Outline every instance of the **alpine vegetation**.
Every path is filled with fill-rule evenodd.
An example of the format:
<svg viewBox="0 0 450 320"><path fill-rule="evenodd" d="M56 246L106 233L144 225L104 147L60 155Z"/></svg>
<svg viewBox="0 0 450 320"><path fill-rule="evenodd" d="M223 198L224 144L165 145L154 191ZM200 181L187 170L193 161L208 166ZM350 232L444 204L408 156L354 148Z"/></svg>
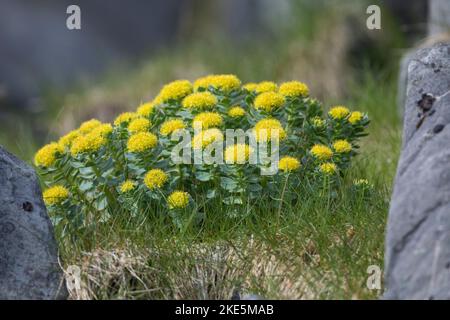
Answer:
<svg viewBox="0 0 450 320"><path fill-rule="evenodd" d="M139 106L135 112L122 113L111 123L102 123L95 119L84 122L79 128L44 146L35 155L35 163L47 188L44 193L44 200L56 224L61 224L70 228L80 228L106 221L114 214L127 214L131 217L151 211L164 215L181 227L185 218L192 217L192 212L200 214L199 205L209 201L220 201L223 205L223 214L234 214L236 208L250 204L254 206L262 196L270 200L277 209L285 201L300 201L298 194L289 191L306 186L315 192L339 187L339 180L357 153L359 139L364 136L369 120L366 114L340 106L332 107L325 115L320 102L310 97L308 85L294 80L280 85L269 81L243 84L235 75L210 75L193 81L178 80L165 85L154 99Z"/></svg>

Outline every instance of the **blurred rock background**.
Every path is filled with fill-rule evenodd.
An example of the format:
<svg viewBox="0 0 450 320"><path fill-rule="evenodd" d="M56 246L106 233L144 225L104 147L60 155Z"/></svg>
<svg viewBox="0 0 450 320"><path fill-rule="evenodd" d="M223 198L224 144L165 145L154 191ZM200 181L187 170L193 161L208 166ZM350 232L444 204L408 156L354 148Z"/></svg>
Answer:
<svg viewBox="0 0 450 320"><path fill-rule="evenodd" d="M330 103L350 97L367 76L382 75L395 83L398 61L405 51L437 29L427 25L429 6L426 0L403 1L399 0L370 1L330 0L131 0L126 2L118 0L45 0L32 2L25 0L0 0L0 122L0 142L27 159L36 146L76 127L79 122L94 116L108 122L120 111L134 108L143 100L151 99L164 83L179 78L193 79L207 73L235 73L245 81L300 79L308 83L314 95ZM366 8L370 3L382 6L382 30L368 30L366 26ZM66 7L75 3L81 7L81 30L67 30L66 25ZM430 0L440 2L444 9L433 9L441 12L449 8L448 0Z"/></svg>

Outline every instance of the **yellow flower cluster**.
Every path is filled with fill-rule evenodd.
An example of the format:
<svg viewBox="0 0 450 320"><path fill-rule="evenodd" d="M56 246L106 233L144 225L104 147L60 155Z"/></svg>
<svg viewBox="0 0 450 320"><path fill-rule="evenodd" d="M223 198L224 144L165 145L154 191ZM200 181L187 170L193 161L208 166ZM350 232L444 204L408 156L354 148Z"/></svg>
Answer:
<svg viewBox="0 0 450 320"><path fill-rule="evenodd" d="M311 149L311 154L315 157L320 160L326 160L330 159L333 155L333 151L328 147L324 145L315 144Z"/></svg>
<svg viewBox="0 0 450 320"><path fill-rule="evenodd" d="M167 198L168 205L170 209L181 209L186 207L189 203L189 195L187 192L181 191L175 191L169 195L168 200Z"/></svg>
<svg viewBox="0 0 450 320"><path fill-rule="evenodd" d="M136 183L132 180L127 180L121 184L120 188L120 192L123 193L127 193L135 189L136 187Z"/></svg>
<svg viewBox="0 0 450 320"><path fill-rule="evenodd" d="M278 139L283 141L286 137L286 133L281 124L277 119L271 118L266 118L268 119L263 119L258 122L255 126L253 130L255 136L256 142L267 142L272 139L272 134L278 133Z"/></svg>
<svg viewBox="0 0 450 320"><path fill-rule="evenodd" d="M107 141L107 137L112 133L113 129L111 124L103 124L97 120L93 119L83 123L77 130L74 130L61 137L58 142L59 146L62 151L66 149L70 150L71 155L75 156L82 153L89 153L98 151L101 147L105 145Z"/></svg>
<svg viewBox="0 0 450 320"><path fill-rule="evenodd" d="M304 179L322 179L326 176L336 175L341 170L348 167L358 145L359 134L369 121L366 114L356 111L352 112L344 106L335 106L323 117L319 103L309 98L309 87L302 82L290 81L279 84L269 81L248 83L241 87L241 82L236 76L229 74L207 76L196 80L193 84L187 80L176 80L164 86L153 100L140 104L135 112L123 112L109 125L93 119L82 123L78 129L68 132L57 141L43 147L35 154L34 161L45 175L47 185L56 185L44 192L44 200L50 209L64 212L63 208L55 205L69 203L68 197L73 204L90 205L84 209L91 210L91 204L83 203L82 189L90 188L106 200L96 210L111 210L115 204L124 205L125 210L136 210L151 202L156 204L159 196L167 201L166 208L175 209L186 208L192 200L191 195L182 190L212 191L224 202L237 204L233 199L245 189L251 199L267 195L272 191L266 188L252 188L253 184L265 185L259 174L263 167L252 161L257 159L256 148L246 143L237 143L226 146L225 150L214 148L215 156L220 156L229 167L216 170L216 166L195 164L182 166L182 172L170 158L173 144L168 137L175 132L185 129L195 136L189 141L195 156L201 151L213 151L212 146L225 146L225 126L251 133L249 139L263 144L276 139L285 155L277 162L279 174L292 175L292 179L272 179L275 188L283 181L291 183L288 193ZM73 166L73 175L66 177L67 181L61 182L66 166ZM97 173L92 177L83 170L81 161ZM122 195L116 198L109 193L112 181L118 182L114 187L116 192ZM367 186L367 180L361 179L354 182L354 186ZM317 167L311 170L310 165L303 167L303 163L311 163ZM180 186L178 191L173 189L175 185ZM304 145L312 149L304 151ZM85 157L93 153L95 157ZM329 137L340 137L333 140Z"/></svg>
<svg viewBox="0 0 450 320"><path fill-rule="evenodd" d="M258 95L255 99L254 104L255 108L259 110L263 110L267 112L270 112L281 107L285 103L285 99L284 96L278 93L274 92L265 92Z"/></svg>
<svg viewBox="0 0 450 320"><path fill-rule="evenodd" d="M83 153L90 153L97 152L100 148L106 144L107 140L103 135L96 132L92 132L86 135L77 137L72 143L70 151L73 157Z"/></svg>
<svg viewBox="0 0 450 320"><path fill-rule="evenodd" d="M125 112L116 117L115 121L114 119L114 124L115 126L119 126L123 123L128 123L132 120L137 118L138 116L138 114L131 112Z"/></svg>
<svg viewBox="0 0 450 320"><path fill-rule="evenodd" d="M238 106L234 106L236 107L232 107L228 112L228 115L233 118L237 118L241 117L245 115L245 110L242 108Z"/></svg>
<svg viewBox="0 0 450 320"><path fill-rule="evenodd" d="M250 92L255 91L258 85L259 84L251 82L246 84L243 86L243 90L244 89Z"/></svg>
<svg viewBox="0 0 450 320"><path fill-rule="evenodd" d="M224 157L227 164L243 164L248 161L250 156L253 152L253 150L249 145L245 144L233 144L235 145L228 146L225 150L225 155Z"/></svg>
<svg viewBox="0 0 450 320"><path fill-rule="evenodd" d="M171 120L165 121L161 126L160 131L161 135L166 136L167 136L178 130L186 128L184 122L180 119L173 119Z"/></svg>
<svg viewBox="0 0 450 320"><path fill-rule="evenodd" d="M127 148L129 152L135 152L133 153L143 152L156 146L158 141L157 137L153 134L149 132L141 132L133 135L129 137L127 144Z"/></svg>
<svg viewBox="0 0 450 320"><path fill-rule="evenodd" d="M282 83L279 89L279 93L286 97L307 97L309 94L309 89L307 85L301 82L295 81L292 81L288 82Z"/></svg>
<svg viewBox="0 0 450 320"><path fill-rule="evenodd" d="M194 87L197 91L200 87L206 89L210 86L223 92L226 93L239 89L241 82L235 75L227 74L220 75L211 75L195 80Z"/></svg>
<svg viewBox="0 0 450 320"><path fill-rule="evenodd" d="M334 163L328 162L320 165L320 167L319 167L321 172L327 175L331 175L335 173L337 171L337 167Z"/></svg>
<svg viewBox="0 0 450 320"><path fill-rule="evenodd" d="M107 137L112 133L113 129L112 125L108 123L104 124L102 124L93 129L89 134L90 135L99 135L105 138Z"/></svg>
<svg viewBox="0 0 450 320"><path fill-rule="evenodd" d="M80 130L73 130L68 133L60 138L58 141L58 143L61 147L63 150L67 148L70 148L71 145L74 140L82 134L78 131Z"/></svg>
<svg viewBox="0 0 450 320"><path fill-rule="evenodd" d="M350 112L349 109L343 106L336 106L332 108L331 108L329 112L328 113L333 119L338 120L345 119L343 118L347 117Z"/></svg>
<svg viewBox="0 0 450 320"><path fill-rule="evenodd" d="M148 103L141 104L138 108L136 112L139 116L145 117L149 117L153 112L154 108L154 103L150 102L146 102Z"/></svg>
<svg viewBox="0 0 450 320"><path fill-rule="evenodd" d="M206 109L210 109L214 108L217 103L217 99L212 93L208 92L196 92L184 98L182 102L182 106L185 108L192 109L197 109L201 110Z"/></svg>
<svg viewBox="0 0 450 320"><path fill-rule="evenodd" d="M48 144L43 147L36 153L34 158L34 162L36 166L45 167L49 167L53 166L57 158L58 154L62 153L64 150L61 146L60 144L53 142L49 144Z"/></svg>
<svg viewBox="0 0 450 320"><path fill-rule="evenodd" d="M162 187L167 181L168 177L166 173L160 169L153 169L149 171L145 174L144 180L144 184L151 190L158 189Z"/></svg>
<svg viewBox="0 0 450 320"><path fill-rule="evenodd" d="M202 131L194 136L193 140L192 141L192 145L194 149L201 149L206 147L214 142L219 141L223 141L223 134L219 129L215 128L211 129L209 129Z"/></svg>
<svg viewBox="0 0 450 320"><path fill-rule="evenodd" d="M193 92L193 88L191 83L187 80L176 80L164 86L159 93L155 99L155 103L158 104L166 102L170 100L179 100L185 97Z"/></svg>
<svg viewBox="0 0 450 320"><path fill-rule="evenodd" d="M128 124L128 130L132 133L145 132L149 130L151 125L151 123L148 119L144 118L137 118L133 120Z"/></svg>
<svg viewBox="0 0 450 320"><path fill-rule="evenodd" d="M223 120L220 114L219 113L211 112L203 112L205 113L201 113L194 117L193 122L193 126L200 125L202 129L206 129L214 127L217 127L222 125Z"/></svg>
<svg viewBox="0 0 450 320"><path fill-rule="evenodd" d="M102 124L99 120L93 119L90 120L85 122L81 124L78 130L81 134L85 134L90 133L93 129Z"/></svg>
<svg viewBox="0 0 450 320"><path fill-rule="evenodd" d="M54 205L62 203L63 201L69 197L69 191L65 187L60 185L56 185L48 189L43 192L43 199L46 205Z"/></svg>
<svg viewBox="0 0 450 320"><path fill-rule="evenodd" d="M344 140L338 140L333 143L333 149L338 153L347 153L351 151L352 150L352 146L348 141Z"/></svg>
<svg viewBox="0 0 450 320"><path fill-rule="evenodd" d="M294 171L300 168L300 164L299 160L293 157L292 157L287 156L280 159L279 162L278 166L281 171L288 172Z"/></svg>
<svg viewBox="0 0 450 320"><path fill-rule="evenodd" d="M255 88L256 93L261 94L259 93L271 92L275 92L278 90L278 86L276 83L269 81L265 81L258 83Z"/></svg>
<svg viewBox="0 0 450 320"><path fill-rule="evenodd" d="M361 121L363 117L363 115L362 113L358 111L355 111L351 113L348 119L349 122L353 125Z"/></svg>

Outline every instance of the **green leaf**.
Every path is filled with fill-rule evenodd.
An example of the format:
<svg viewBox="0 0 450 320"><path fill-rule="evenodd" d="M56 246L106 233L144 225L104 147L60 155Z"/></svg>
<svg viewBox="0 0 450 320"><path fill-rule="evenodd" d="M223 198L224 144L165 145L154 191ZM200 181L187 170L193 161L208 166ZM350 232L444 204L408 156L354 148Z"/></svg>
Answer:
<svg viewBox="0 0 450 320"><path fill-rule="evenodd" d="M261 185L259 184L251 184L248 186L248 190L252 192L258 192L262 190L263 189Z"/></svg>
<svg viewBox="0 0 450 320"><path fill-rule="evenodd" d="M108 204L107 200L105 196L102 196L100 197L94 201L94 206L97 210L101 211L105 209L106 208Z"/></svg>
<svg viewBox="0 0 450 320"><path fill-rule="evenodd" d="M93 168L87 167L82 167L84 168L79 168L79 170L80 176L86 179L89 179L95 177L95 172L91 169Z"/></svg>
<svg viewBox="0 0 450 320"><path fill-rule="evenodd" d="M237 183L234 179L226 177L222 177L221 179L221 183L220 184L222 188L226 190L231 191L235 190L237 187Z"/></svg>
<svg viewBox="0 0 450 320"><path fill-rule="evenodd" d="M80 191L83 191L84 192L88 190L92 189L93 185L93 182L92 181L88 181L86 180L82 182L79 186Z"/></svg>
<svg viewBox="0 0 450 320"><path fill-rule="evenodd" d="M212 177L211 173L202 171L199 171L198 173L197 171L195 175L197 180L205 182L208 181L210 181Z"/></svg>
<svg viewBox="0 0 450 320"><path fill-rule="evenodd" d="M208 199L212 199L216 197L216 189L209 189L207 192L206 198L207 197Z"/></svg>

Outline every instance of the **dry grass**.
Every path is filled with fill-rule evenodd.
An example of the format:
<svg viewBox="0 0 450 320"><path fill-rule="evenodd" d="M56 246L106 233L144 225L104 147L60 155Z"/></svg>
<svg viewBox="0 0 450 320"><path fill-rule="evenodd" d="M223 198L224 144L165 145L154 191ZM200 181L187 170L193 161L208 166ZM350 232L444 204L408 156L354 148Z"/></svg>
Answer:
<svg viewBox="0 0 450 320"><path fill-rule="evenodd" d="M285 299L314 299L317 295L317 291L325 291L327 275L318 280L311 270L320 265L320 257L308 242L300 255L295 255L297 261L288 260L272 251L268 246L252 240L239 248L229 242L218 245L177 246L177 252L168 249L154 248L146 250L125 248L113 250L98 249L92 252L83 252L79 267L81 271L80 286L69 286L70 299L80 300L93 299L230 299L236 291L242 296L253 293L264 294L266 298ZM69 272L66 277L70 279L74 276Z"/></svg>

